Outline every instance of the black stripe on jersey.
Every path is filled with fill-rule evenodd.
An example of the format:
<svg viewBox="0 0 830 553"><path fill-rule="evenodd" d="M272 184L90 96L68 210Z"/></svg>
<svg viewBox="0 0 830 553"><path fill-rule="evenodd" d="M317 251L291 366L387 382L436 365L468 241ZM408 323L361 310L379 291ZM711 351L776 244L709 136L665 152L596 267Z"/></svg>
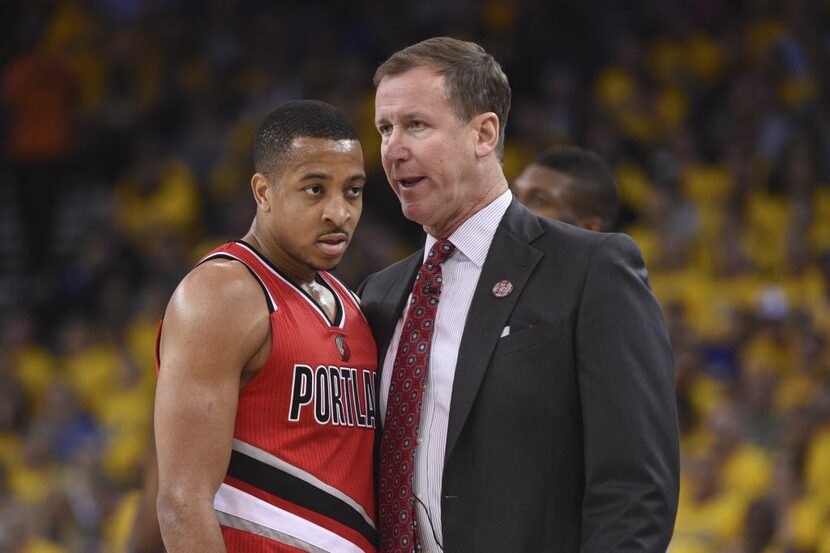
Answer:
<svg viewBox="0 0 830 553"><path fill-rule="evenodd" d="M262 290L270 313L274 312L276 308L265 285L253 269L240 259L229 254L221 253L216 253L202 260L199 264L201 264L207 261L219 258L240 262L245 267L258 283Z"/></svg>
<svg viewBox="0 0 830 553"><path fill-rule="evenodd" d="M345 315L345 310L338 293L332 289L332 291L338 304L338 312L333 322L325 312L311 296L301 287L269 261L266 257L250 244L242 240L234 241L241 246L248 249L256 255L260 261L277 274L298 292L308 299L312 306L314 306L328 323L331 326L339 327L343 324ZM327 287L331 290L331 286L325 283ZM317 281L326 279L322 278Z"/></svg>
<svg viewBox="0 0 830 553"><path fill-rule="evenodd" d="M331 325L335 326L339 326L342 324L345 313L345 308L339 294L329 282L318 272L315 276L315 281L328 289L332 294L335 299L337 310L335 314L335 321L330 321ZM301 288L302 291L316 304L317 302Z"/></svg>
<svg viewBox="0 0 830 553"><path fill-rule="evenodd" d="M343 281L339 276L331 272L326 272L326 276L331 278L345 291L345 295L349 296L351 298L352 302L365 321L368 323L365 313L363 311L361 300L359 296L347 285Z"/></svg>
<svg viewBox="0 0 830 553"><path fill-rule="evenodd" d="M363 518L362 514L342 500L310 484L299 478L238 451L232 450L227 475L232 477L280 498L327 517L352 529L364 536L371 544L378 545L377 531Z"/></svg>
<svg viewBox="0 0 830 553"><path fill-rule="evenodd" d="M351 298L359 310L361 307L361 301L358 295L354 292L351 289L348 285L346 285L340 276L332 272L328 271L325 273L339 284L339 285Z"/></svg>

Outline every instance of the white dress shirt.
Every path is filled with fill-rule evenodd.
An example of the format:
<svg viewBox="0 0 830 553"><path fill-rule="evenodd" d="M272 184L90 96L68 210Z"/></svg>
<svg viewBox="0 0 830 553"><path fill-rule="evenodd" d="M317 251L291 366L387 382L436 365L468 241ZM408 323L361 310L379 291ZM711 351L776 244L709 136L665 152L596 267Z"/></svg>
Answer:
<svg viewBox="0 0 830 553"><path fill-rule="evenodd" d="M486 256L497 228L512 199L512 194L507 191L468 219L448 238L457 248L442 265L443 282L432 339L417 441L413 493L424 505L416 502L416 517L423 551L434 553L442 552L441 501L441 488L450 405L458 352L467 316ZM407 300L388 348L384 362L381 383L380 412L384 419L393 364L397 353L401 331L409 304ZM427 234L424 251L424 259L437 239Z"/></svg>

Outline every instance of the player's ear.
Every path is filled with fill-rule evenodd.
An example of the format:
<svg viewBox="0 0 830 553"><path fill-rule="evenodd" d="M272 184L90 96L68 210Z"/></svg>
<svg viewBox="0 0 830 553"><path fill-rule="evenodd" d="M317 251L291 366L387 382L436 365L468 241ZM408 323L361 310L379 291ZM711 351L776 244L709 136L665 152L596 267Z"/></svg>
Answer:
<svg viewBox="0 0 830 553"><path fill-rule="evenodd" d="M474 117L473 122L473 127L476 132L476 153L477 157L481 158L485 157L496 150L499 139L500 123L497 115L492 112L485 112Z"/></svg>
<svg viewBox="0 0 830 553"><path fill-rule="evenodd" d="M257 172L252 176L251 183L252 192L258 208L264 211L270 211L270 189L272 188L271 183L268 177L262 173Z"/></svg>

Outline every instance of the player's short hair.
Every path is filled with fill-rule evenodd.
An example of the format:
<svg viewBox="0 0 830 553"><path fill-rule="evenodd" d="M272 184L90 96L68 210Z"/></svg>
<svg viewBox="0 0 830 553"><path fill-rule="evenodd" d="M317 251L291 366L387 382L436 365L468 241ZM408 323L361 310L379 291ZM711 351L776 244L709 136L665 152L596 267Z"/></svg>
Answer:
<svg viewBox="0 0 830 553"><path fill-rule="evenodd" d="M376 88L384 77L399 75L417 67L434 67L444 78L446 100L460 121L468 122L477 115L487 112L495 112L499 121L499 140L497 148L499 159L503 159L505 130L511 102L511 90L508 80L499 63L478 44L449 37L434 37L397 51L377 68L373 80Z"/></svg>
<svg viewBox="0 0 830 553"><path fill-rule="evenodd" d="M254 167L257 172L272 176L281 170L281 164L296 138L319 138L333 140L358 140L358 135L347 119L334 107L324 102L316 100L297 100L282 104L267 115L258 129L253 146Z"/></svg>
<svg viewBox="0 0 830 553"><path fill-rule="evenodd" d="M576 147L551 148L538 156L534 163L567 175L574 181L573 189L579 198L578 205L573 206L579 217L596 216L601 219L606 230L612 229L616 221L619 210L619 198L618 189L611 169L604 159L594 152Z"/></svg>

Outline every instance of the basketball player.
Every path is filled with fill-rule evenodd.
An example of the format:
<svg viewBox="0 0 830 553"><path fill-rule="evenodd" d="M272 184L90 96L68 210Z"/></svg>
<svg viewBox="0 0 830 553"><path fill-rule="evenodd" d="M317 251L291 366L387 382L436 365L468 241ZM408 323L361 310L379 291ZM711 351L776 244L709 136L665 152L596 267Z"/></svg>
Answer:
<svg viewBox="0 0 830 553"><path fill-rule="evenodd" d="M374 552L376 540L372 450L374 441L376 346L354 295L327 271L337 265L346 250L360 216L365 179L363 156L355 131L336 109L317 100L285 103L266 117L257 134L254 147L255 171L251 183L258 210L250 230L241 240L223 245L205 257L181 282L168 304L158 342L159 368L155 413L155 426L159 476L158 513L164 544L169 552Z"/></svg>
<svg viewBox="0 0 830 553"><path fill-rule="evenodd" d="M590 230L602 232L613 231L619 209L619 196L613 174L607 163L596 153L576 147L551 148L544 152L532 163L527 166L515 181L512 187L518 200L536 214Z"/></svg>

